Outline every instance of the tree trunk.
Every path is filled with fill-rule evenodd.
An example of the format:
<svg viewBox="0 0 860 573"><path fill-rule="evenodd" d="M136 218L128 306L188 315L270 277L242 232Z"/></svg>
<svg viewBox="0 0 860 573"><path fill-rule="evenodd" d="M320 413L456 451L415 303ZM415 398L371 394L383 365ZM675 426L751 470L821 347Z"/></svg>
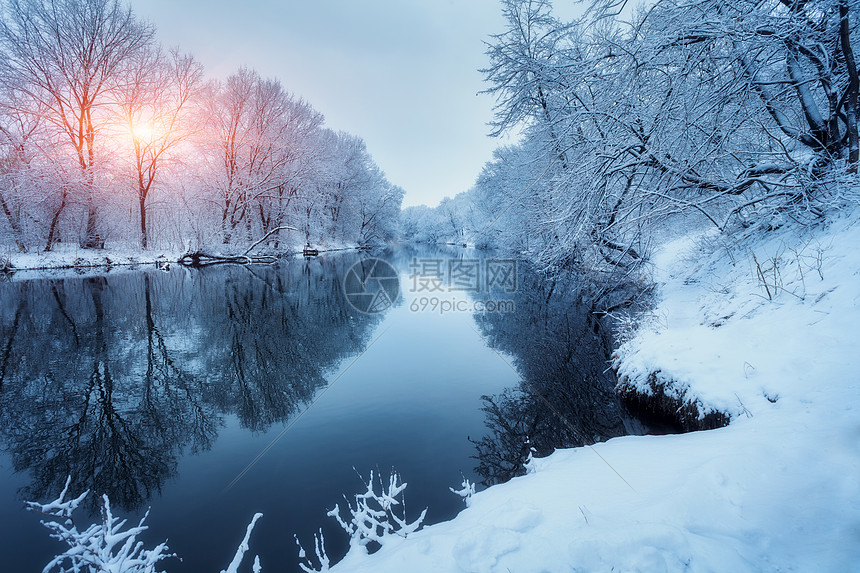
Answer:
<svg viewBox="0 0 860 573"><path fill-rule="evenodd" d="M141 242L142 249L147 249L148 243L146 220L146 202L145 204L146 197L145 193L141 190L139 197L140 220Z"/></svg>
<svg viewBox="0 0 860 573"><path fill-rule="evenodd" d="M839 5L840 13L840 38L842 51L845 58L849 77L849 83L847 89L846 113L849 144L849 156L850 172L855 173L857 169L857 164L860 159L860 141L858 141L857 115L858 95L858 88L860 84L856 63L850 41L849 10L846 0L841 0Z"/></svg>
<svg viewBox="0 0 860 573"><path fill-rule="evenodd" d="M86 132L84 139L86 144L87 160L82 162L87 189L88 197L88 210L85 241L82 248L101 249L104 247L104 240L100 235L98 231L98 208L95 200L94 193L95 186L94 181L94 172L95 158L94 143L95 131L92 123L91 112L91 102L83 107L86 126Z"/></svg>
<svg viewBox="0 0 860 573"><path fill-rule="evenodd" d="M12 229L16 246L19 252L27 252L26 244L23 241L23 236L19 221L13 215L4 197L0 193L0 206L6 216L11 228Z"/></svg>
<svg viewBox="0 0 860 573"><path fill-rule="evenodd" d="M65 190L62 195L62 200L60 206L55 212L52 218L44 251L47 252L51 250L55 239L55 233L59 219L66 205L66 199L67 195Z"/></svg>
<svg viewBox="0 0 860 573"><path fill-rule="evenodd" d="M88 210L85 240L81 246L82 248L91 249L99 249L103 248L104 243L97 230L97 212L94 204L91 198Z"/></svg>

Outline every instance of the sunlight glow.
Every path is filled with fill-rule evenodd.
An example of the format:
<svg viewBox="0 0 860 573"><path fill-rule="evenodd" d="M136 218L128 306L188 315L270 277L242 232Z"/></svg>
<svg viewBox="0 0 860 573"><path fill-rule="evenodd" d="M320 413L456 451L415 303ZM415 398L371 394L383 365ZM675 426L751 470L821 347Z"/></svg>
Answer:
<svg viewBox="0 0 860 573"><path fill-rule="evenodd" d="M133 124L130 129L132 137L135 141L149 142L152 141L155 136L155 127L151 122L145 121L141 121Z"/></svg>

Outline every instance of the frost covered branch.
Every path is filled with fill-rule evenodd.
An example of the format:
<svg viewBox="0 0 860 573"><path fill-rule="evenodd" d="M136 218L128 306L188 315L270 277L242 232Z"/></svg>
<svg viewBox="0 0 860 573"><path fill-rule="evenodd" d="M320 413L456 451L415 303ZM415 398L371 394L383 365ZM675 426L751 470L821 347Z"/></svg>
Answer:
<svg viewBox="0 0 860 573"><path fill-rule="evenodd" d="M338 504L326 514L336 519L340 525L351 537L350 545L363 547L367 551L367 546L371 541L383 545L388 536L393 534L404 538L419 529L426 515L426 507L415 521L408 523L406 519L405 500L403 493L408 484L400 482L400 475L392 471L386 488L379 477L380 493L375 492L374 474L371 469L366 491L355 495L355 506L347 500L347 509L348 517L345 521ZM400 506L400 512L395 511L396 506Z"/></svg>
<svg viewBox="0 0 860 573"><path fill-rule="evenodd" d="M138 524L123 531L127 521L113 516L107 494L102 496L100 507L101 521L93 524L83 531L79 531L73 517L74 512L89 493L89 489L75 499L66 500L71 480L69 476L59 498L46 504L27 502L28 509L42 513L50 518L40 522L52 532L51 536L67 544L68 549L48 563L42 571L46 573L55 569L61 573L77 573L82 571L120 573L156 573L156 563L176 555L169 553L165 542L152 549L144 549L143 543L137 540L137 536L149 527L144 525L149 512L145 514Z"/></svg>
<svg viewBox="0 0 860 573"><path fill-rule="evenodd" d="M471 504L471 498L476 492L474 483L470 482L470 480L464 476L461 486L461 489L457 490L449 486L449 490L453 493L461 497L468 508Z"/></svg>
<svg viewBox="0 0 860 573"><path fill-rule="evenodd" d="M245 535L236 552L233 559L226 569L221 571L221 573L237 573L244 556L249 548L249 539L257 520L264 515L261 513L256 513L247 527ZM254 573L258 573L261 571L261 567L259 563L259 558L258 555L255 559L253 569Z"/></svg>

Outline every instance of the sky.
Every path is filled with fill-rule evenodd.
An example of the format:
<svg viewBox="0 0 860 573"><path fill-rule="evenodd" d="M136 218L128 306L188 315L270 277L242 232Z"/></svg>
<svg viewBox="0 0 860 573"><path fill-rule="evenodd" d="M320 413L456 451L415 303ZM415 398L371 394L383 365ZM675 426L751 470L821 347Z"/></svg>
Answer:
<svg viewBox="0 0 860 573"><path fill-rule="evenodd" d="M130 0L134 13L156 25L159 40L167 47L177 46L195 56L205 67L209 77L225 78L243 65L255 69L265 77L277 77L287 90L303 98L326 116L326 127L362 136L375 160L391 182L406 189L404 206L420 204L435 205L443 198L471 188L484 163L492 158L492 149L505 142L488 136L494 98L477 93L486 87L479 69L487 65L485 40L505 29L499 0L243 0Z"/></svg>

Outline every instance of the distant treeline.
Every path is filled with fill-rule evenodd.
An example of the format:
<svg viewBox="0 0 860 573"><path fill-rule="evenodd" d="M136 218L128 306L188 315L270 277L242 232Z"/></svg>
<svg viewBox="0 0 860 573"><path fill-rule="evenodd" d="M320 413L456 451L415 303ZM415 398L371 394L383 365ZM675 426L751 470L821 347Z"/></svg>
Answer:
<svg viewBox="0 0 860 573"><path fill-rule="evenodd" d="M855 4L844 0L692 1L658 0L628 14L628 2L597 0L580 19L567 23L557 19L548 0L502 0L507 27L488 42L487 92L497 97L494 134L522 133L519 143L498 149L472 188L435 208L417 207L404 210L403 233L408 240L466 243L503 248L524 254L551 272L569 270L579 273L597 299L633 277L650 246L681 226L710 227L726 233L756 226L770 229L790 219L812 222L857 196L858 131L857 12Z"/></svg>

